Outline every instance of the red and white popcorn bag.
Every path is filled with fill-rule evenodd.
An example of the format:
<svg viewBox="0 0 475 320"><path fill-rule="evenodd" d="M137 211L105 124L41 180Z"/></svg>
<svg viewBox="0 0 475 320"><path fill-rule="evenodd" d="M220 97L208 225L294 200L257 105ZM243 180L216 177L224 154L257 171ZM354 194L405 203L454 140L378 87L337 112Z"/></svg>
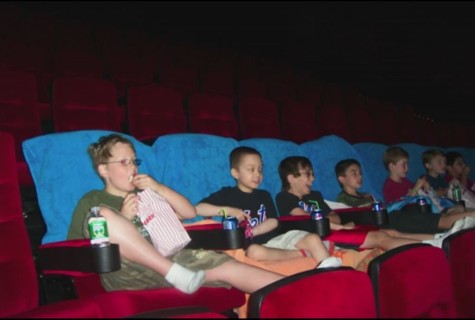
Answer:
<svg viewBox="0 0 475 320"><path fill-rule="evenodd" d="M150 189L146 189L138 193L139 198L137 215L150 235L154 246L158 252L164 256L169 256L175 254L186 246L191 240L191 239L173 209L165 199L157 193Z"/></svg>

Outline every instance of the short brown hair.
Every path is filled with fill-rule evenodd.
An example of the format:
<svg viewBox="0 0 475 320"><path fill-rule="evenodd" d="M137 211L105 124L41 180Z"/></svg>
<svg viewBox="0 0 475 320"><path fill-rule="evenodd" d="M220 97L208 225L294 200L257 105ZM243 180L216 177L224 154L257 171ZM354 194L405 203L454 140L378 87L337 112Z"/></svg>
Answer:
<svg viewBox="0 0 475 320"><path fill-rule="evenodd" d="M232 150L230 154L230 168L237 168L243 156L248 155L258 155L261 159L262 157L260 153L260 152L255 149L251 147L244 146L240 146Z"/></svg>
<svg viewBox="0 0 475 320"><path fill-rule="evenodd" d="M98 166L101 164L105 164L112 156L111 151L112 147L119 143L123 143L129 145L135 153L135 148L132 142L128 139L116 133L105 136L103 136L96 142L91 144L88 148L88 152L92 160L94 168L97 171Z"/></svg>
<svg viewBox="0 0 475 320"><path fill-rule="evenodd" d="M313 171L313 167L312 164L308 158L301 156L291 156L283 159L280 163L278 169L282 184L282 190L286 191L290 189L290 185L287 178L288 175L291 174L296 177L300 176L299 169L309 169Z"/></svg>
<svg viewBox="0 0 475 320"><path fill-rule="evenodd" d="M441 150L435 149L428 149L422 153L421 157L423 165L430 163L430 162L433 158L437 156L441 156L445 157L445 155Z"/></svg>
<svg viewBox="0 0 475 320"><path fill-rule="evenodd" d="M402 159L409 159L409 153L404 149L400 147L396 146L392 146L388 148L387 148L383 155L383 163L386 169L389 170L389 164L393 163L394 164L398 161Z"/></svg>

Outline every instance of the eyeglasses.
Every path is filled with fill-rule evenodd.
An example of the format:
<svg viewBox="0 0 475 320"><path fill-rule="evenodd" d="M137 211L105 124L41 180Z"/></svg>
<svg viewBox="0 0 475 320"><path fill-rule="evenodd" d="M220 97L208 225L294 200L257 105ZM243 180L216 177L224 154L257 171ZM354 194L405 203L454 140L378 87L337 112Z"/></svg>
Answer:
<svg viewBox="0 0 475 320"><path fill-rule="evenodd" d="M142 164L142 160L140 159L121 159L123 160L113 161L112 161L104 163L104 164L119 163L120 163L122 166L127 167L133 164L134 165L138 167L139 166Z"/></svg>
<svg viewBox="0 0 475 320"><path fill-rule="evenodd" d="M314 172L312 171L301 171L303 172L299 172L299 176L303 176L301 175L308 177L306 178L314 177Z"/></svg>

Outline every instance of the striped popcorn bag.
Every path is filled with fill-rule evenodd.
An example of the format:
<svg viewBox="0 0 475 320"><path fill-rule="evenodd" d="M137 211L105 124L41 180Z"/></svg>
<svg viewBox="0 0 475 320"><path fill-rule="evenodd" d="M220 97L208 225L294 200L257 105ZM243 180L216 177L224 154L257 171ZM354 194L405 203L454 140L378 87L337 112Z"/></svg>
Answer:
<svg viewBox="0 0 475 320"><path fill-rule="evenodd" d="M186 246L191 240L191 239L174 211L166 200L157 193L150 189L146 189L138 193L139 199L137 215L140 219L145 228L150 234L153 244L159 253L166 257L175 254Z"/></svg>

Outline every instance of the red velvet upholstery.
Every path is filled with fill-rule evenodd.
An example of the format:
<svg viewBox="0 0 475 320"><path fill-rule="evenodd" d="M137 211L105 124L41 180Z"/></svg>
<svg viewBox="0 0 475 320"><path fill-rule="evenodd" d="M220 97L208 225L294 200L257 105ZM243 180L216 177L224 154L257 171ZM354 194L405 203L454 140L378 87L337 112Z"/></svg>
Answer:
<svg viewBox="0 0 475 320"><path fill-rule="evenodd" d="M471 318L475 318L475 302L474 304L475 291L475 228L461 230L444 239L443 244L443 248L446 253L450 266L458 317Z"/></svg>
<svg viewBox="0 0 475 320"><path fill-rule="evenodd" d="M104 77L105 70L102 62L97 55L89 51L75 50L70 49L68 50L64 49L56 52L54 71L55 77L72 76L88 76L100 78Z"/></svg>
<svg viewBox="0 0 475 320"><path fill-rule="evenodd" d="M383 318L455 318L456 314L452 283L449 265L443 250L430 245L418 243L402 246L386 252L370 261L368 272L373 283L377 305L378 315Z"/></svg>
<svg viewBox="0 0 475 320"><path fill-rule="evenodd" d="M183 101L183 96L178 92L170 88L156 84L152 84L144 86L138 86L130 87L128 91L127 107L128 123L130 134L141 141L153 139L165 134L178 133L187 131L187 121Z"/></svg>
<svg viewBox="0 0 475 320"><path fill-rule="evenodd" d="M225 312L241 306L245 303L245 297L244 293L234 288L229 289L212 287L201 287L198 291L193 294L185 294L174 288L166 288L142 290L122 290L106 292L100 283L100 280L97 274L88 272L72 271L59 268L42 269L42 275L64 275L72 277L74 280L75 290L78 298L93 298L100 306L101 312L108 317L125 317L139 313L168 308L176 308L186 306L202 306L214 312ZM39 255L42 255L41 250L45 248L60 247L64 246L69 247L74 247L89 246L88 240L68 240L60 242L46 244L39 247ZM199 230L206 229L206 226L189 227L194 230ZM211 224L208 229L214 230L217 227ZM42 267L41 262L38 266Z"/></svg>
<svg viewBox="0 0 475 320"><path fill-rule="evenodd" d="M346 113L346 110L342 107L338 105L327 105L317 110L317 127L319 130L319 136L332 135L336 135L348 141L350 140L350 131Z"/></svg>
<svg viewBox="0 0 475 320"><path fill-rule="evenodd" d="M251 76L241 78L237 85L237 91L239 100L250 98L261 98L268 99L268 89L267 84L263 82L258 79L257 75L249 75Z"/></svg>
<svg viewBox="0 0 475 320"><path fill-rule="evenodd" d="M34 74L28 72L11 70L7 71L3 70L0 74L0 130L9 132L13 135L15 143L15 150L17 162L17 169L21 185L32 185L33 183L29 170L24 160L21 144L24 140L34 137L42 133L40 114L38 100L36 79Z"/></svg>
<svg viewBox="0 0 475 320"><path fill-rule="evenodd" d="M314 269L292 275L269 285L251 294L248 307L248 317L253 318L376 318L375 302L370 279L367 274L349 267L340 267L337 268Z"/></svg>
<svg viewBox="0 0 475 320"><path fill-rule="evenodd" d="M102 317L102 313L97 303L91 299L79 300L55 303L50 305L39 307L39 294L37 277L28 235L22 213L20 193L15 164L16 163L13 136L7 132L0 132L0 148L2 152L0 159L0 213L0 302L0 317L35 318L43 317L48 318L56 317L63 318L75 317L79 318Z"/></svg>
<svg viewBox="0 0 475 320"><path fill-rule="evenodd" d="M277 104L267 99L261 98L248 98L240 101L238 108L238 119L240 124L241 134L241 139L256 138L271 138L282 139L279 110Z"/></svg>
<svg viewBox="0 0 475 320"><path fill-rule="evenodd" d="M348 122L350 130L350 134L348 142L352 143L361 142L374 142L378 141L376 130L377 130L376 121L375 117L369 111L364 108L348 108L347 113Z"/></svg>
<svg viewBox="0 0 475 320"><path fill-rule="evenodd" d="M292 142L301 143L307 141L318 139L318 130L316 120L316 108L314 105L297 102L289 102L281 105L281 111L282 127L284 139L294 141Z"/></svg>
<svg viewBox="0 0 475 320"><path fill-rule="evenodd" d="M201 133L218 135L238 139L239 135L237 122L232 99L226 96L208 93L198 93L190 96L188 103L188 108L190 131L194 133Z"/></svg>
<svg viewBox="0 0 475 320"><path fill-rule="evenodd" d="M231 70L229 71L218 71L208 72L204 74L201 78L201 92L208 93L216 95L224 96L230 98L234 103L236 100L235 88L234 79L234 75Z"/></svg>
<svg viewBox="0 0 475 320"><path fill-rule="evenodd" d="M196 69L189 67L176 67L172 68L169 68L166 70L159 74L159 83L180 92L183 96L187 96L198 92L198 73Z"/></svg>
<svg viewBox="0 0 475 320"><path fill-rule="evenodd" d="M56 132L80 130L91 129L99 129L115 131L121 131L121 113L116 101L116 91L113 83L103 79L88 77L64 77L62 78L56 78L53 83L53 99L52 103L53 109L54 129Z"/></svg>

